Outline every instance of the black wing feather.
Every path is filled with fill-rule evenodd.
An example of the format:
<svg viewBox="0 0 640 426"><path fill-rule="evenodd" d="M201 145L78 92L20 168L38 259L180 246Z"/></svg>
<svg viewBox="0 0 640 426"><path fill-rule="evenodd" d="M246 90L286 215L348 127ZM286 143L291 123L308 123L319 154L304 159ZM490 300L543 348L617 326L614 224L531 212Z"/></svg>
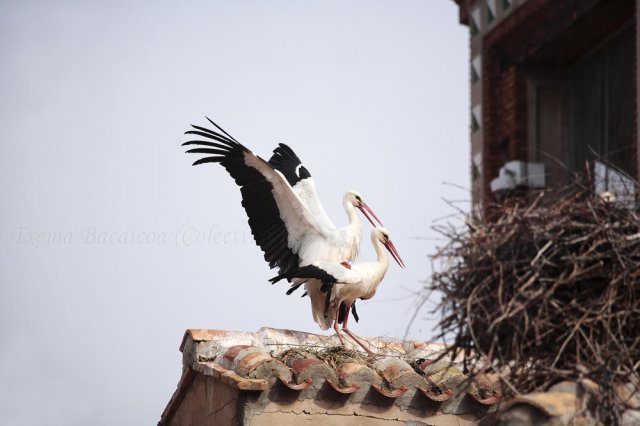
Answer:
<svg viewBox="0 0 640 426"><path fill-rule="evenodd" d="M186 134L200 136L208 138L219 141L219 142L226 143L230 142L233 143L237 143L237 142L229 140L229 139L217 133L213 132L206 132L200 131L190 130L184 133Z"/></svg>
<svg viewBox="0 0 640 426"><path fill-rule="evenodd" d="M273 186L259 171L245 164L245 154L251 152L214 122L207 118L211 124L222 133L199 126L192 125L194 130L188 130L185 134L200 136L211 140L194 140L183 143L183 146L197 145L201 147L190 149L186 153L204 154L209 155L194 161L193 166L205 163L220 163L232 177L241 189L242 199L242 205L247 213L249 225L255 240L264 253L264 257L271 268L278 267L280 275L288 275L299 266L299 257L288 245L288 234L285 224L281 218L280 213L273 195Z"/></svg>
<svg viewBox="0 0 640 426"><path fill-rule="evenodd" d="M203 158L198 160L193 163L193 166L205 163L220 162L221 160L220 158L212 157L205 157Z"/></svg>
<svg viewBox="0 0 640 426"><path fill-rule="evenodd" d="M304 179L311 177L311 175L307 169L302 165L301 161L290 147L285 144L280 143L278 147L274 149L273 154L269 161L272 166L283 174L291 186L294 187L299 182Z"/></svg>
<svg viewBox="0 0 640 426"><path fill-rule="evenodd" d="M206 146L220 148L224 149L227 147L226 146L219 143L203 141L199 140L191 140L193 141L188 141L183 143L182 146L195 145Z"/></svg>

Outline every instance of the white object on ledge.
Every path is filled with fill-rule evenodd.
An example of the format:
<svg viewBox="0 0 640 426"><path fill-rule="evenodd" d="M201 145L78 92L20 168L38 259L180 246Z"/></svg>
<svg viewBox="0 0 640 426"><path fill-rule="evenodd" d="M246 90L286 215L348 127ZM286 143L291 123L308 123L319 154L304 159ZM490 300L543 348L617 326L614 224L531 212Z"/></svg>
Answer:
<svg viewBox="0 0 640 426"><path fill-rule="evenodd" d="M527 162L519 160L508 161L504 166L500 168L499 176L491 181L490 185L492 192L514 189L519 186L531 188L545 188L545 167L544 163Z"/></svg>

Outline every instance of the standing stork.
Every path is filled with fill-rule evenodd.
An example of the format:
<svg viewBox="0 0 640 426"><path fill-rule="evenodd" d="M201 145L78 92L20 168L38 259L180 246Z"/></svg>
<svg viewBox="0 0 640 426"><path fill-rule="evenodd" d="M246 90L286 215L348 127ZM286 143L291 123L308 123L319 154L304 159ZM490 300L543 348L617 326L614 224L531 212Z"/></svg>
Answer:
<svg viewBox="0 0 640 426"><path fill-rule="evenodd" d="M318 199L314 183L309 172L290 148L281 143L268 163L253 153L215 123L206 118L218 131L194 125L186 134L200 136L208 140L193 140L185 142L183 146L195 145L199 147L190 149L186 153L204 154L208 155L194 162L193 166L205 163L220 163L232 177L241 189L242 201L254 239L264 253L264 257L271 268L277 267L279 276L294 278L289 273L316 260L347 262L354 261L358 254L361 235L361 224L355 209L360 210L375 227L374 220L381 222L356 191L348 191L342 200L348 217L348 225L338 228L331 222Z"/></svg>
<svg viewBox="0 0 640 426"><path fill-rule="evenodd" d="M344 347L345 343L337 324L342 323L342 330L364 349L369 355L373 354L364 344L362 340L348 329L348 321L350 308L357 322L358 318L355 308L355 303L357 299L365 300L373 297L377 290L388 269L388 258L384 249L386 248L399 265L405 266L389 236L389 232L384 227L376 227L371 232L371 238L377 257L376 261L355 263L349 268L337 262L318 260L300 268L292 273L295 277L288 294L296 290L300 285L305 284L305 289L311 299L314 317L320 326L325 329L330 327L332 322L335 331ZM320 286L307 282L311 279L318 280L322 283ZM272 279L277 281L279 277Z"/></svg>

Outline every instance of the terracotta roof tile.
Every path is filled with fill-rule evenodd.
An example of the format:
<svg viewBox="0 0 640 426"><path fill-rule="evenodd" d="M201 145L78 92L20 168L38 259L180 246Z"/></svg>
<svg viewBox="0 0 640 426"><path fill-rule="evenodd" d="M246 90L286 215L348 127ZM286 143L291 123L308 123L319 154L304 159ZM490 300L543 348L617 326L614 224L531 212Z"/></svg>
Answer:
<svg viewBox="0 0 640 426"><path fill-rule="evenodd" d="M442 360L435 361L445 348L442 344L412 341L399 342L386 339L367 339L377 354L369 358L354 345L346 350L339 348L340 342L334 335L330 337L296 331L263 328L254 333L217 330L190 329L186 331L180 347L183 357L183 373L177 389L161 417L166 420L180 403L197 374L210 376L240 390L254 392L266 391L278 385L297 393L297 400L325 398L328 392L349 402L399 406L403 410L409 408L423 412L438 412L442 414L470 414L483 420L478 424L487 425L504 424L513 416L518 416L519 407L528 406L559 421L574 416L580 393L585 391L597 396L598 385L592 382L578 383L563 382L546 392L523 395L504 401L498 377L494 375L477 375L471 382L457 364ZM640 417L640 394L635 386L629 384L618 388L618 395L627 402L629 409L625 412L623 424L631 424Z"/></svg>
<svg viewBox="0 0 640 426"><path fill-rule="evenodd" d="M267 390L269 386L268 381L264 379L252 379L239 376L236 372L227 369L211 362L198 362L193 365L193 370L207 376L215 377L224 382L239 389L246 390Z"/></svg>
<svg viewBox="0 0 640 426"><path fill-rule="evenodd" d="M215 376L240 389L253 390L264 390L279 383L290 389L302 391L300 398L312 397L324 384L338 394L349 395L356 400L365 398L373 390L382 397L392 399L399 405L414 405L422 399L422 404L440 404L451 399L448 410L455 413L481 409L483 405L496 404L501 398L500 394L482 384L469 384L466 378L458 368L443 361L433 362L445 347L441 344L412 341L399 342L387 339L367 339L376 354L374 358L367 358L355 345L349 348L352 352L344 351L331 356L340 343L336 336L326 336L289 330L262 328L255 333L215 330L190 329L186 331L180 349L184 355L184 366L205 374Z"/></svg>

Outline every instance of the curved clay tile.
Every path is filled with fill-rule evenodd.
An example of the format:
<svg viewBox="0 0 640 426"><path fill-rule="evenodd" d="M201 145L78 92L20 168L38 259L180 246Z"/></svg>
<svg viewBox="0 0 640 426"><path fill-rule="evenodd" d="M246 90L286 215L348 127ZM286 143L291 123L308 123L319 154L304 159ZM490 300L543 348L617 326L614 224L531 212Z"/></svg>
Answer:
<svg viewBox="0 0 640 426"><path fill-rule="evenodd" d="M291 368L297 383L304 381L309 378L313 379L314 383L321 384L321 379L337 381L337 374L328 364L321 360L309 358L303 358L305 359L300 359L293 362Z"/></svg>
<svg viewBox="0 0 640 426"><path fill-rule="evenodd" d="M304 390L309 388L313 383L313 379L309 378L300 383L296 383L290 382L285 379L281 377L278 377L278 378L282 384L290 389L295 390Z"/></svg>
<svg viewBox="0 0 640 426"><path fill-rule="evenodd" d="M225 352L224 351L223 358L231 362L233 362L240 351L249 348L253 346L249 345L236 345L229 347Z"/></svg>
<svg viewBox="0 0 640 426"><path fill-rule="evenodd" d="M361 387L360 385L356 384L349 386L343 387L339 385L335 381L331 379L327 379L326 382L336 391L342 394L351 394L357 392Z"/></svg>
<svg viewBox="0 0 640 426"><path fill-rule="evenodd" d="M426 388L430 387L419 374L417 374L414 370L407 362L397 358L387 358L375 363L374 366L379 372L390 389L406 389L404 390L411 389L415 390L422 387ZM395 398L403 394L404 392L399 393L393 390L392 392Z"/></svg>
<svg viewBox="0 0 640 426"><path fill-rule="evenodd" d="M374 385L382 385L382 379L378 373L372 369L364 365L357 363L349 362L341 365L338 374L340 380L348 386L357 385L361 387L368 387Z"/></svg>
<svg viewBox="0 0 640 426"><path fill-rule="evenodd" d="M292 362L290 366L294 374L298 375L304 373L309 367L314 366L321 364L326 364L322 361L314 358L302 358L296 360Z"/></svg>
<svg viewBox="0 0 640 426"><path fill-rule="evenodd" d="M378 391L378 392L386 397L391 398L396 398L402 396L406 391L407 393L408 388L404 385L394 390L390 390L378 385L372 385L372 387Z"/></svg>
<svg viewBox="0 0 640 426"><path fill-rule="evenodd" d="M420 391L429 399L433 401L440 402L445 401L451 398L454 394L453 390L447 389L440 393L438 393L428 388L420 387Z"/></svg>
<svg viewBox="0 0 640 426"><path fill-rule="evenodd" d="M264 352L259 351L247 352L236 358L235 363L237 366L236 371L241 372L248 376L257 368L265 362L277 361L268 354Z"/></svg>
<svg viewBox="0 0 640 426"><path fill-rule="evenodd" d="M241 351L251 348L255 350L260 350L259 348L249 345L235 345L227 348L224 348L224 352L220 353L215 359L215 363L227 369L231 370L235 370L235 362L236 358Z"/></svg>
<svg viewBox="0 0 640 426"><path fill-rule="evenodd" d="M456 367L445 361L440 361L429 363L426 361L420 365L420 368L423 372L428 383L429 383L435 386L439 389L443 391L456 388L466 377L459 368Z"/></svg>
<svg viewBox="0 0 640 426"><path fill-rule="evenodd" d="M243 348L234 347L232 351L227 351L223 357L226 360L235 353L233 360L233 370L238 374L243 377L262 379L273 379L280 377L287 382L291 382L291 371L280 361L274 358L263 349L252 346L248 346Z"/></svg>
<svg viewBox="0 0 640 426"><path fill-rule="evenodd" d="M217 364L210 362L198 362L193 365L193 370L205 375L206 376L213 376L227 384L242 390L258 390L263 391L268 389L269 385L268 380L244 378L238 375L235 371L229 370Z"/></svg>

